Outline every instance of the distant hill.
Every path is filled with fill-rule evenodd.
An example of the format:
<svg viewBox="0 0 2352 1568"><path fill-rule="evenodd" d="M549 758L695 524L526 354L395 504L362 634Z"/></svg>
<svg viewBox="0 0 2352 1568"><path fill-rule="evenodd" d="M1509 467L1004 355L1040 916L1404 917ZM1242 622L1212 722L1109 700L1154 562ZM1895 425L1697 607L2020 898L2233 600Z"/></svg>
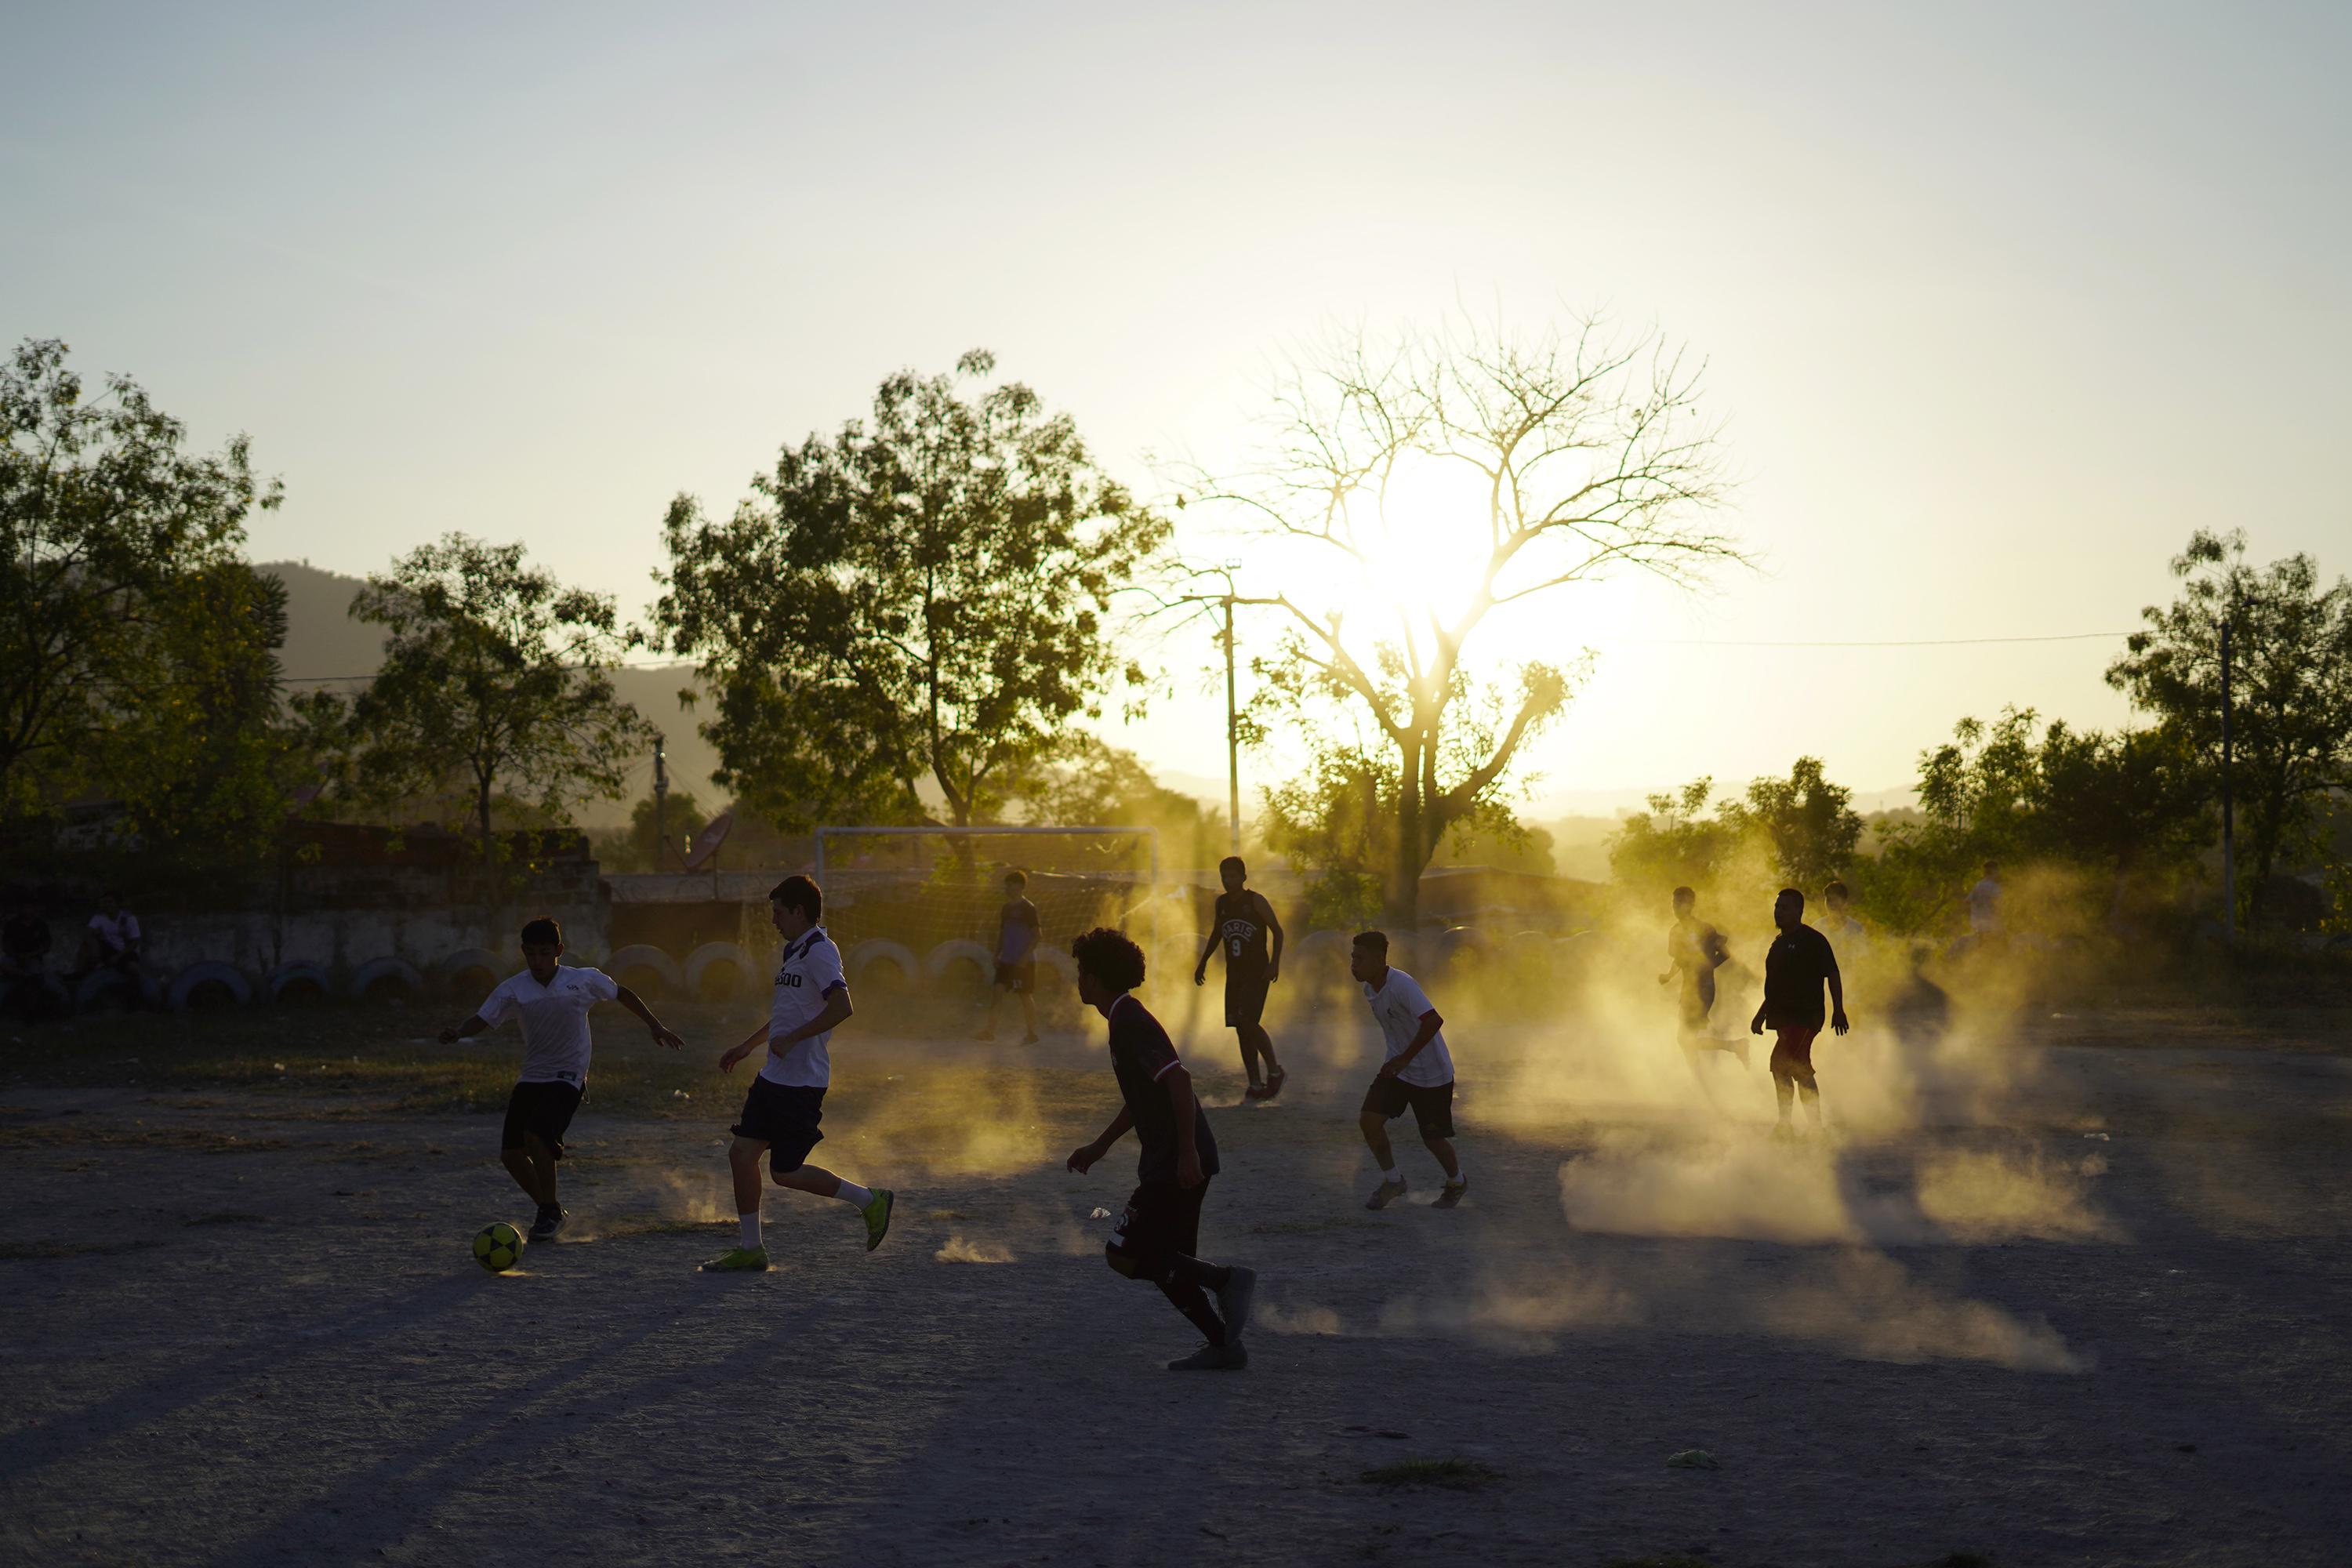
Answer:
<svg viewBox="0 0 2352 1568"><path fill-rule="evenodd" d="M289 690L326 684L346 691L374 672L381 661L383 637L381 628L351 619L347 610L363 584L361 579L311 566L306 562L261 563L257 569L278 577L289 589L289 632L280 658ZM694 793L707 809L723 804L724 793L709 782L718 760L715 750L697 731L695 720L677 700L678 689L694 684L690 667L683 665L615 671L615 691L663 731L672 789ZM606 826L625 823L631 804L651 791L650 765L633 777L629 793L621 802L593 802L581 812L583 826Z"/></svg>

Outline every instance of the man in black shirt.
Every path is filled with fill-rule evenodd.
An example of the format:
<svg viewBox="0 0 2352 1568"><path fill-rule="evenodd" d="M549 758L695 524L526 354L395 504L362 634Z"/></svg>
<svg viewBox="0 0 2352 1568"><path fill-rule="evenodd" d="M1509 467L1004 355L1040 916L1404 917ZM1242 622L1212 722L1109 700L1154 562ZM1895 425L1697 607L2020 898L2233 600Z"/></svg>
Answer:
<svg viewBox="0 0 2352 1568"><path fill-rule="evenodd" d="M1830 1025L1837 1036L1846 1035L1849 1026L1843 1005L1842 980L1833 951L1822 933L1802 922L1804 894L1792 888L1783 888L1775 901L1774 918L1779 932L1768 952L1763 1001L1751 1022L1751 1033L1760 1035L1769 1024L1777 1035L1769 1063L1778 1103L1777 1137L1791 1137L1790 1101L1801 1089L1810 1124L1818 1132L1821 1123L1818 1089L1810 1050L1825 1020L1822 988L1826 984L1831 1000Z"/></svg>
<svg viewBox="0 0 2352 1568"><path fill-rule="evenodd" d="M1238 1370L1248 1363L1242 1342L1256 1277L1252 1269L1210 1264L1196 1257L1201 1212L1209 1180L1220 1169L1214 1138L1167 1033L1132 992L1144 980L1145 960L1140 949L1120 931L1097 927L1072 942L1080 999L1107 1018L1111 1059L1123 1098L1123 1108L1097 1139L1072 1152L1066 1166L1084 1174L1132 1127L1139 1140L1139 1182L1105 1255L1110 1267L1123 1276L1152 1281L1202 1331L1207 1342L1192 1355L1168 1363L1170 1370Z"/></svg>
<svg viewBox="0 0 2352 1568"><path fill-rule="evenodd" d="M1280 1092L1286 1077L1262 1021L1270 986L1277 980L1286 935L1267 899L1246 886L1246 865L1238 856L1223 858L1219 868L1223 889L1213 904L1212 931L1195 969L1195 985L1204 984L1209 957L1222 949L1226 960L1225 1015L1227 1026L1236 1031L1248 1084L1245 1099L1269 1100ZM1259 1077L1262 1058L1265 1076Z"/></svg>

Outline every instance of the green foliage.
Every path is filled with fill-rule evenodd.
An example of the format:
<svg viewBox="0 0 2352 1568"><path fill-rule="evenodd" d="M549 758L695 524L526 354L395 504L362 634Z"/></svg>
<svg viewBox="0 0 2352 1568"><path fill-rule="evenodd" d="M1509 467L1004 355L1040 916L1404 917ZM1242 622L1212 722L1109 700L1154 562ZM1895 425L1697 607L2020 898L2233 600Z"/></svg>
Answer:
<svg viewBox="0 0 2352 1568"><path fill-rule="evenodd" d="M399 558L389 572L372 575L351 606L353 617L386 627L385 656L373 682L346 708L332 697L312 697L305 706L321 725L341 721L346 789L360 799L382 803L461 788L489 861L497 857L492 807L507 797L527 804L543 819L561 823L582 799L616 797L639 752L651 745L652 726L614 696L610 670L634 639L620 631L611 598L563 586L548 574L527 568L520 544L496 545L454 533Z"/></svg>
<svg viewBox="0 0 2352 1568"><path fill-rule="evenodd" d="M1171 869L1206 869L1226 854L1229 843L1223 815L1188 795L1160 785L1138 756L1084 732L1076 732L1057 750L1054 761L1017 788L1028 822L1074 826L1129 826L1158 829L1163 867ZM1107 840L1097 852L1124 861L1132 858L1132 846Z"/></svg>
<svg viewBox="0 0 2352 1568"><path fill-rule="evenodd" d="M2232 621L2234 793L2252 876L2240 881L2252 894L2274 871L2314 854L2321 805L2330 793L2352 785L2352 582L2322 586L2315 562L2300 552L2259 569L2245 563L2245 535L2199 530L2170 567L2184 587L2170 605L2143 609L2146 625L2105 673L2107 681L2185 739L2212 769L2221 761L2220 624Z"/></svg>
<svg viewBox="0 0 2352 1568"><path fill-rule="evenodd" d="M73 795L99 794L122 802L130 826L150 848L215 858L253 853L268 839L293 766L293 734L277 721L277 649L286 632L282 593L239 557L247 516L279 504L280 488L256 482L245 437L234 437L215 456L184 453L185 430L128 377L109 376L102 395L89 397L60 342L26 340L0 375L0 820L44 816Z"/></svg>
<svg viewBox="0 0 2352 1568"><path fill-rule="evenodd" d="M2120 903L2135 879L2181 875L2212 833L2204 805L2206 777L2195 749L2179 731L2078 731L2057 721L2041 731L2034 710L2010 709L1990 724L1969 717L1956 725L1952 741L1922 754L1918 815L1878 825L1881 851L1875 861L1859 860L1849 872L1862 900L1882 921L1904 931L1921 930L1957 912L1958 897L1983 862L2049 864L2097 874L2112 885L2111 907Z"/></svg>
<svg viewBox="0 0 2352 1568"><path fill-rule="evenodd" d="M1864 826L1851 806L1851 790L1827 782L1822 761L1810 756L1798 758L1788 779L1758 779L1749 784L1744 803L1726 806L1725 822L1733 833L1754 832L1769 842L1779 873L1788 883L1814 892L1850 867Z"/></svg>
<svg viewBox="0 0 2352 1568"><path fill-rule="evenodd" d="M1393 762L1383 752L1326 740L1316 742L1308 771L1264 793L1259 831L1269 848L1286 857L1306 881L1304 925L1311 929L1345 929L1372 922L1383 915L1386 873L1393 859L1396 781Z"/></svg>
<svg viewBox="0 0 2352 1568"><path fill-rule="evenodd" d="M628 826L591 833L591 840L604 870L628 873L682 869L685 844L705 827L709 818L693 792L673 789L668 793L663 810L662 831L667 841L667 855L660 854L656 833L655 798L650 792L633 804Z"/></svg>
<svg viewBox="0 0 2352 1568"><path fill-rule="evenodd" d="M1609 857L1612 878L1654 900L1678 885L1705 890L1713 888L1719 868L1727 865L1739 837L1730 823L1709 813L1714 793L1713 780L1703 776L1674 793L1658 793L1646 797L1647 811L1631 814L1610 841Z"/></svg>
<svg viewBox="0 0 2352 1568"><path fill-rule="evenodd" d="M663 529L671 562L655 620L668 646L697 659L715 705L703 731L720 752L719 782L779 823L798 827L821 820L931 821L921 787L936 788L953 824L990 820L1078 715L1099 716L1102 695L1120 670L1104 622L1113 598L1164 546L1168 526L1097 468L1068 416L1047 414L1034 391L1015 382L963 399L953 378L898 374L877 390L871 419L785 447L729 520L713 523L687 495L672 503ZM975 351L958 363L958 377L978 380L993 370L992 356Z"/></svg>

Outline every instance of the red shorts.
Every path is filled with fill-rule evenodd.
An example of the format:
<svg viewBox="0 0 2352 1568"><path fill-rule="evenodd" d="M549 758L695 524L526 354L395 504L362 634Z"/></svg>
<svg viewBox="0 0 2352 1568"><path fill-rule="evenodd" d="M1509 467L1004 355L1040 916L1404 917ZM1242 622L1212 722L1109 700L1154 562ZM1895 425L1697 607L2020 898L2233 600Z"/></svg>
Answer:
<svg viewBox="0 0 2352 1568"><path fill-rule="evenodd" d="M1810 1051L1822 1028L1816 1026L1775 1026L1776 1038L1769 1063L1770 1071L1776 1075L1801 1079L1811 1077L1814 1071Z"/></svg>

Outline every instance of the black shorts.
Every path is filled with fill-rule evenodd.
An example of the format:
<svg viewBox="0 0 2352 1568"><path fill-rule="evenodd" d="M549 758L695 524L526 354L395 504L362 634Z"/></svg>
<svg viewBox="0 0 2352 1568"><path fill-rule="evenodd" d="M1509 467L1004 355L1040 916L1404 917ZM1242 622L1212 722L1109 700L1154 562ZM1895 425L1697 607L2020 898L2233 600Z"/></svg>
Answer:
<svg viewBox="0 0 2352 1568"><path fill-rule="evenodd" d="M1036 968L1034 960L1014 963L996 962L994 984L997 988L1015 994L1029 994L1034 991Z"/></svg>
<svg viewBox="0 0 2352 1568"><path fill-rule="evenodd" d="M1173 1257L1197 1257L1200 1218L1210 1179L1206 1179L1198 1186L1187 1189L1172 1180L1147 1182L1134 1191L1107 1247L1107 1254L1122 1271L1139 1279L1157 1279Z"/></svg>
<svg viewBox="0 0 2352 1568"><path fill-rule="evenodd" d="M501 1150L524 1148L526 1133L536 1136L556 1160L565 1157L562 1140L583 1096L582 1088L562 1082L518 1082L510 1094L502 1131Z"/></svg>
<svg viewBox="0 0 2352 1568"><path fill-rule="evenodd" d="M772 1176L799 1169L824 1135L819 1128L824 1088L782 1085L761 1077L751 1082L738 1122L730 1129L735 1135L769 1145Z"/></svg>
<svg viewBox="0 0 2352 1568"><path fill-rule="evenodd" d="M1450 1138L1454 1136L1452 1111L1454 1084L1452 1080L1438 1086L1425 1087L1410 1084L1394 1076L1375 1077L1362 1103L1362 1110L1391 1121L1411 1110L1423 1138Z"/></svg>
<svg viewBox="0 0 2352 1568"><path fill-rule="evenodd" d="M1259 1024L1262 1019L1269 991L1269 979L1263 973L1236 973L1228 969L1225 991L1225 1022L1228 1028Z"/></svg>

